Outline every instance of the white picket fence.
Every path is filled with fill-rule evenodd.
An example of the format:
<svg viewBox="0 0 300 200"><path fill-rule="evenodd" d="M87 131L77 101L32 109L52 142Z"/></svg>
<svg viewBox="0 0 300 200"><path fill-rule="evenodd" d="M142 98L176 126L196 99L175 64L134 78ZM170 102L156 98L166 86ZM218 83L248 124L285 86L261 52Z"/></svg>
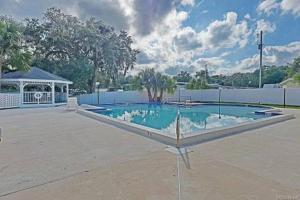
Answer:
<svg viewBox="0 0 300 200"><path fill-rule="evenodd" d="M289 88L285 89L281 88L264 88L262 89L223 89L220 91L217 89L197 90L193 90L177 89L174 94L166 94L164 99L168 101L182 101L189 100L207 102L219 102L219 93L221 102L253 103L269 104L288 105L295 105L300 106L300 88ZM147 92L143 91L118 91L116 92L104 92L89 94L82 95L78 96L78 102L81 104L104 104L127 103L144 103L148 102Z"/></svg>
<svg viewBox="0 0 300 200"><path fill-rule="evenodd" d="M11 108L20 107L21 100L20 99L20 94L6 93L0 93L0 109L7 108Z"/></svg>

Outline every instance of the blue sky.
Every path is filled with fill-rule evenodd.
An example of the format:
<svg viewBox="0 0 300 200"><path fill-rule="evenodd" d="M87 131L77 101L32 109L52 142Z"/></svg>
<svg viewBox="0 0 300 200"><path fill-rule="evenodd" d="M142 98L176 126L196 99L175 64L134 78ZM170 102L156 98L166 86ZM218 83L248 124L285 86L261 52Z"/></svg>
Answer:
<svg viewBox="0 0 300 200"><path fill-rule="evenodd" d="M217 20L222 20L225 13L232 12L238 14L237 21L241 21L247 19L247 25L253 32L253 34L249 36L248 44L242 48L237 48L235 47L231 49L234 53L227 56L226 59L229 63L226 68L232 68L232 63L238 62L244 59L255 56L258 50L257 49L255 33L257 32L257 22L262 20L274 27L272 31L265 30L264 42L265 47L272 46L282 46L290 44L290 43L300 41L300 0L288 1L284 1L291 4L297 4L299 5L294 7L295 11L292 11L291 9L283 11L280 5L283 1L270 1L270 6L273 4L279 4L277 7L268 12L265 10L259 10L259 6L264 3L264 1L258 0L237 0L233 1L229 0L225 1L213 0L200 0L194 2L194 6L179 6L177 10L188 12L188 17L182 24L183 27L188 26L193 27L195 31L201 31L207 28L212 23ZM266 62L266 64L276 64L280 65L285 64L284 62L292 60L294 55L296 56L300 56L299 50L296 53L282 62ZM216 52L208 55L207 57L212 56L218 56L221 52ZM255 66L250 66L250 71L255 69ZM223 49L220 51L225 51L229 49Z"/></svg>
<svg viewBox="0 0 300 200"><path fill-rule="evenodd" d="M247 13L253 19L249 21L249 27L255 27L255 22L258 20L264 19L269 21L277 25L277 30L275 31L266 38L266 41L274 45L280 45L300 39L299 33L300 31L300 15L296 15L289 13L283 14L275 10L274 10L273 14L259 13L258 14L257 7L262 1L258 0L227 0L223 1L215 0L203 0L199 1L195 1L196 7L190 7L182 6L178 9L189 12L189 18L183 22L183 26L190 26L195 27L195 30L200 31L208 26L208 24L212 22L217 19L222 19L224 13L231 12L236 12L238 15L238 17L241 21ZM289 31L289 35L285 34L287 29Z"/></svg>
<svg viewBox="0 0 300 200"><path fill-rule="evenodd" d="M258 52L256 42L256 32L264 30L264 65L284 65L300 55L300 0L50 0L0 0L0 13L12 16L20 20L26 17L41 17L46 8L54 6L60 8L67 13L85 19L90 16L94 16L113 26L118 30L125 29L132 35L135 41L135 47L141 50L135 72L142 68L153 67L159 71L174 75L182 70L186 70L192 73L203 69L206 64L211 74L231 74L237 72L244 72L253 71L258 68Z"/></svg>
<svg viewBox="0 0 300 200"><path fill-rule="evenodd" d="M237 0L233 1L228 0L223 1L215 0L202 0L200 1L195 1L196 6L191 8L183 7L181 6L179 9L189 12L189 18L183 22L183 26L191 26L195 28L195 30L200 31L208 26L208 24L218 19L222 19L224 13L231 12L236 12L238 15L238 17L241 21L246 15L250 15L252 20L249 20L249 27L255 28L256 21L264 19L277 26L274 32L267 34L267 37L264 38L266 45L283 45L291 42L300 40L300 16L294 15L290 13L285 14L281 14L277 11L274 11L274 14L269 15L264 13L257 13L257 7L261 1L259 0ZM247 53L254 53L256 49L249 46ZM289 34L286 34L288 29Z"/></svg>

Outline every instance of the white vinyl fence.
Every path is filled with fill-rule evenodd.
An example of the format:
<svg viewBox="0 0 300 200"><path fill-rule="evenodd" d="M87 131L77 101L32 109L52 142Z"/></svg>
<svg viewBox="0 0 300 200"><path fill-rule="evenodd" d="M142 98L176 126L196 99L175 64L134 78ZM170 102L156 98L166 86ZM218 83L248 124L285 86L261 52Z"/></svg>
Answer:
<svg viewBox="0 0 300 200"><path fill-rule="evenodd" d="M183 101L190 100L194 101L211 102L219 102L219 93L220 95L220 101L225 102L252 103L270 104L287 105L295 105L300 106L300 88L289 88L285 89L281 88L265 88L261 89L221 89L221 92L217 89L197 90L193 90L177 89L174 94L164 94L164 101ZM78 100L80 104L103 104L126 103L144 103L148 102L147 92L143 91L119 91L115 92L104 92L82 95L78 96Z"/></svg>
<svg viewBox="0 0 300 200"><path fill-rule="evenodd" d="M251 103L274 104L283 104L284 102L284 89L279 88L276 88L272 89L223 89L220 91L217 89L204 90L196 91L195 95L195 91L185 90L181 93L188 95L191 94L192 98L192 100L205 101L219 101L219 92L220 94L220 101L225 102Z"/></svg>
<svg viewBox="0 0 300 200"><path fill-rule="evenodd" d="M286 105L293 105L300 106L300 88L285 88L287 89L279 88L264 88L260 89L221 89L221 92L217 89L199 90L183 90L179 93L184 96L191 96L191 100L198 101L219 102L219 93L220 95L220 101L225 102L251 103L271 104Z"/></svg>
<svg viewBox="0 0 300 200"><path fill-rule="evenodd" d="M118 91L114 92L102 92L90 94L87 94L78 96L78 100L79 104L106 104L125 103L144 103L148 102L148 100L147 93L143 91Z"/></svg>
<svg viewBox="0 0 300 200"><path fill-rule="evenodd" d="M20 107L20 94L3 93L0 93L0 109L7 108L11 108Z"/></svg>

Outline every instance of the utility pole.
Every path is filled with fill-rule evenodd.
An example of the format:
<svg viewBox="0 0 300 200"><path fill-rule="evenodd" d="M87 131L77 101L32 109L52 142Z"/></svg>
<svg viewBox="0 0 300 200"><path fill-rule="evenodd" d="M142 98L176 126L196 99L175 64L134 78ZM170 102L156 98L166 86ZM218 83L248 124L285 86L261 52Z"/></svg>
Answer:
<svg viewBox="0 0 300 200"><path fill-rule="evenodd" d="M260 31L260 36L259 34L260 40L260 41L258 45L258 49L260 50L260 62L259 77L259 88L262 88L262 60L263 44L263 31Z"/></svg>

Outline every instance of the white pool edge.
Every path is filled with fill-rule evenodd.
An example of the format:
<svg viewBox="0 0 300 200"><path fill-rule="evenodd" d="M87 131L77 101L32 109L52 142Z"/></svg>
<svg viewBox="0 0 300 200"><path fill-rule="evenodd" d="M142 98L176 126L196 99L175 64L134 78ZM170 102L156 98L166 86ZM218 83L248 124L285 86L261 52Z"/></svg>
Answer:
<svg viewBox="0 0 300 200"><path fill-rule="evenodd" d="M188 146L205 142L215 139L241 133L246 131L255 129L281 122L295 118L294 117L294 115L288 114L281 114L283 115L279 115L266 118L260 119L254 121L241 123L235 125L222 128L218 128L206 130L207 131L202 131L201 134L196 132L187 136L187 137L183 138L181 144L183 146Z"/></svg>
<svg viewBox="0 0 300 200"><path fill-rule="evenodd" d="M95 113L94 112L82 109L78 109L77 112L78 113L82 115L102 122L121 128L130 132L136 133L143 136L153 139L166 144L174 146L175 143L176 145L176 139L171 136L164 133L155 129L154 129L140 125L131 123L126 121L121 121L123 120L113 118L99 114Z"/></svg>
<svg viewBox="0 0 300 200"><path fill-rule="evenodd" d="M211 129L199 132L195 132L186 136L186 137L181 136L179 146L189 146L201 143L228 136L244 132L245 131L263 127L269 125L288 120L293 119L295 115L289 114L282 114L278 115L260 119L254 121L241 123L231 126ZM174 137L163 132L158 130L124 121L99 114L83 109L78 109L77 113L90 118L112 125L143 136L150 138L168 145L176 146L177 142L174 134ZM268 109L268 113L272 112Z"/></svg>

